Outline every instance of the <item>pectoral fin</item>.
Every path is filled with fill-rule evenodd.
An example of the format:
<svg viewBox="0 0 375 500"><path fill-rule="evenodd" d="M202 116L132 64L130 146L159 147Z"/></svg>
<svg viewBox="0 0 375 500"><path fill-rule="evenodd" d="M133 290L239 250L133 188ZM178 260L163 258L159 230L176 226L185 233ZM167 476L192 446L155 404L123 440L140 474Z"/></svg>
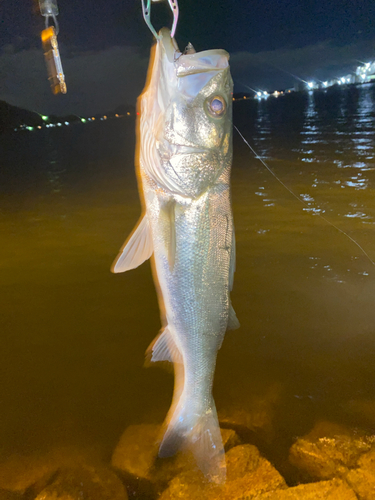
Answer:
<svg viewBox="0 0 375 500"><path fill-rule="evenodd" d="M122 248L119 254L112 265L111 270L114 273L124 272L135 268L139 266L145 261L150 258L153 252L153 246L149 222L146 215L145 215L135 229Z"/></svg>

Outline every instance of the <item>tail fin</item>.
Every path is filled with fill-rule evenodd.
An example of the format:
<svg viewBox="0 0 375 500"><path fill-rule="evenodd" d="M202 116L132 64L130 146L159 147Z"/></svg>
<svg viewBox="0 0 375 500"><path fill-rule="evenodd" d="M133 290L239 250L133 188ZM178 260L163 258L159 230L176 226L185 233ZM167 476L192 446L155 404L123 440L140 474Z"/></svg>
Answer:
<svg viewBox="0 0 375 500"><path fill-rule="evenodd" d="M184 395L182 394L179 402L176 406L173 414L169 422L160 446L159 453L159 457L166 457L174 455L179 449L186 448L190 449L194 455L198 466L209 479L219 484L225 482L226 476L226 470L225 455L215 405L213 399L208 409L201 416L191 412L188 404L184 404Z"/></svg>

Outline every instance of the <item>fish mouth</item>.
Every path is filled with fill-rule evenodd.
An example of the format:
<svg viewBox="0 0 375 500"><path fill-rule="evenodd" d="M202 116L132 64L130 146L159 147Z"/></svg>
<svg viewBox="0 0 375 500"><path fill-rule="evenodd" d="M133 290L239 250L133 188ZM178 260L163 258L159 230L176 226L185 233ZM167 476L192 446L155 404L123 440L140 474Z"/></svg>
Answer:
<svg viewBox="0 0 375 500"><path fill-rule="evenodd" d="M167 28L163 28L158 32L166 55L170 63L174 63L178 60L181 64L177 65L177 76L181 77L197 73L202 73L216 71L222 71L228 67L229 55L224 49L213 49L196 52L192 45L188 44L193 48L186 52L181 52L174 38L171 38L171 31ZM213 57L213 60L209 62L207 61Z"/></svg>

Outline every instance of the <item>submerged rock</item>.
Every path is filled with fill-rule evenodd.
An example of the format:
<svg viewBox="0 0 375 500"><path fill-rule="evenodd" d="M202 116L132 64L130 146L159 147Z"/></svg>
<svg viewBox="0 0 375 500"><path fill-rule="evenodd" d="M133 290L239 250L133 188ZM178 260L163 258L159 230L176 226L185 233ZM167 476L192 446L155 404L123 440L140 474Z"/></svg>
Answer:
<svg viewBox="0 0 375 500"><path fill-rule="evenodd" d="M159 500L170 500L174 499L187 500L243 500L253 498L255 495L263 492L272 491L287 487L285 481L275 468L264 458L260 454L256 447L252 445L240 445L233 448L226 454L227 468L227 480L225 484L219 486L211 482L208 482L199 471L192 471L182 472L170 482L168 487L162 494Z"/></svg>
<svg viewBox="0 0 375 500"><path fill-rule="evenodd" d="M241 408L231 407L226 409L222 409L219 413L219 420L221 425L234 429L241 435L255 434L269 444L274 439L275 433L274 416L275 410L281 399L283 390L280 384L272 384L262 396L255 396L249 397L245 409L242 405Z"/></svg>
<svg viewBox="0 0 375 500"><path fill-rule="evenodd" d="M304 484L284 490L279 490L250 497L253 500L333 500L358 500L354 492L344 481L337 479L334 480L326 481L322 481L314 483Z"/></svg>
<svg viewBox="0 0 375 500"><path fill-rule="evenodd" d="M133 475L139 478L147 479L151 479L151 471L158 453L158 438L160 430L160 425L144 424L142 425L132 425L127 428L122 435L113 453L111 461L112 466L122 471Z"/></svg>
<svg viewBox="0 0 375 500"><path fill-rule="evenodd" d="M83 465L79 467L61 469L51 484L42 490L35 500L127 500L128 496L122 483L115 473L103 466L95 466Z"/></svg>
<svg viewBox="0 0 375 500"><path fill-rule="evenodd" d="M130 475L141 481L146 480L161 487L166 485L171 479L184 470L194 470L197 468L194 457L188 452L177 453L175 457L164 459L157 459L161 427L160 425L144 424L142 425L133 425L128 427L123 434L113 454L111 462L113 467L122 472L127 476ZM221 431L225 450L227 451L241 442L237 434L232 429L222 429Z"/></svg>
<svg viewBox="0 0 375 500"><path fill-rule="evenodd" d="M306 477L313 480L326 479L330 479L336 477L345 477L352 468L356 467L359 457L373 448L375 443L373 436L364 436L352 431L348 428L327 422L319 422L308 435L298 439L290 449L289 458L290 463L300 470Z"/></svg>
<svg viewBox="0 0 375 500"><path fill-rule="evenodd" d="M52 450L45 454L23 455L15 454L0 464L0 489L8 490L23 494L27 489L28 493L35 492L34 496L46 486L53 475L60 467L74 460L74 463L79 462L84 458L74 450L66 448Z"/></svg>

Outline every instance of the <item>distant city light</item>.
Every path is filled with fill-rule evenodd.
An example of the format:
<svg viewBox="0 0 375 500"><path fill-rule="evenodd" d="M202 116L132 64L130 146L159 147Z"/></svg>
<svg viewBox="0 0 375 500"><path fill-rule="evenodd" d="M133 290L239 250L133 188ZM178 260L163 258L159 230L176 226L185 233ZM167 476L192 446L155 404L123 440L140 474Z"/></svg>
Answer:
<svg viewBox="0 0 375 500"><path fill-rule="evenodd" d="M316 82L312 81L305 82L305 89L314 90L331 87L335 85L358 84L362 84L370 82L375 82L375 61L364 63L352 72L342 77L336 77L330 80ZM26 124L21 124L12 130L16 131L25 130L32 131L36 129L55 127L61 127L63 123L66 125L72 124L68 121L53 123L50 122L50 116L38 114L44 122L49 122L34 127ZM261 99L270 97L270 95L275 97L303 89L304 88L299 85L295 87L280 91L276 90L271 92L263 91L254 91L254 98ZM106 120L115 117L117 118L125 116L117 113L110 116L104 115L97 120ZM96 119L94 116L87 118L76 117L83 123L86 123L90 121L95 121ZM238 99L241 100L252 99L248 96L244 95ZM126 115L131 116L131 112L127 110ZM136 116L140 116L140 112L136 112ZM233 97L233 101L238 100Z"/></svg>

